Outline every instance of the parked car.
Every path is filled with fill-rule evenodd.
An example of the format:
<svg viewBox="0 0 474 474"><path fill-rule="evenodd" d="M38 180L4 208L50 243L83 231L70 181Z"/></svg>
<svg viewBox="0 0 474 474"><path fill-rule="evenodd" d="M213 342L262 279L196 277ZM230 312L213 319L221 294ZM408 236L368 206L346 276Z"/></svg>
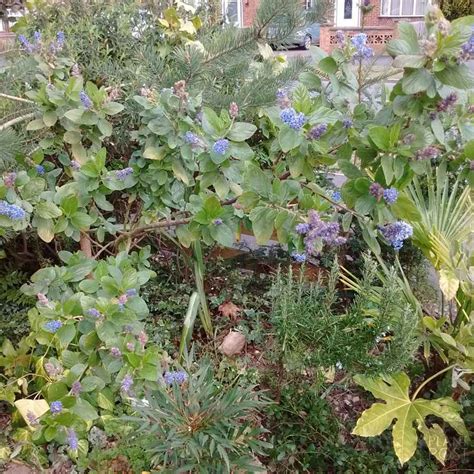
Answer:
<svg viewBox="0 0 474 474"><path fill-rule="evenodd" d="M296 32L292 43L307 50L309 49L311 45L319 45L320 37L320 23L314 23L304 27Z"/></svg>
<svg viewBox="0 0 474 474"><path fill-rule="evenodd" d="M320 23L312 23L303 27L295 32L292 38L287 41L288 45L292 45L303 48L307 50L313 45L319 45L320 37ZM272 43L272 38L276 37L277 31L278 26L270 26L268 30L267 37L271 45Z"/></svg>

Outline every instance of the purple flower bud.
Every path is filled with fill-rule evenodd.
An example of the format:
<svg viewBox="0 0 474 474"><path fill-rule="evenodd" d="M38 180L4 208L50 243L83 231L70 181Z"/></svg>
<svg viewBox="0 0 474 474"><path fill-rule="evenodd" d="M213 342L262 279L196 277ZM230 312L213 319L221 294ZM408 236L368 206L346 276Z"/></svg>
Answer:
<svg viewBox="0 0 474 474"><path fill-rule="evenodd" d="M129 167L125 168L124 169L115 171L115 175L117 179L124 181L126 178L127 177L133 173L133 168Z"/></svg>
<svg viewBox="0 0 474 474"><path fill-rule="evenodd" d="M81 75L81 71L79 66L76 62L72 67L71 71L71 75L74 77L77 77Z"/></svg>
<svg viewBox="0 0 474 474"><path fill-rule="evenodd" d="M238 105L234 102L232 102L229 107L229 114L232 119L238 118L237 117L239 113L239 109Z"/></svg>
<svg viewBox="0 0 474 474"><path fill-rule="evenodd" d="M137 336L138 341L139 341L143 348L145 346L148 341L148 335L143 331L141 331Z"/></svg>
<svg viewBox="0 0 474 474"><path fill-rule="evenodd" d="M218 226L223 224L223 220L219 218L216 218L213 222L214 225Z"/></svg>
<svg viewBox="0 0 474 474"><path fill-rule="evenodd" d="M326 133L328 127L325 123L314 126L309 132L307 136L311 139L315 140L321 138L322 135Z"/></svg>
<svg viewBox="0 0 474 474"><path fill-rule="evenodd" d="M26 417L28 421L31 426L37 426L39 425L39 421L37 417L32 411L28 411L26 415Z"/></svg>
<svg viewBox="0 0 474 474"><path fill-rule="evenodd" d="M189 131L185 133L184 138L185 143L189 144L193 146L197 146L202 143L201 142L200 138L192 132L190 131Z"/></svg>
<svg viewBox="0 0 474 474"><path fill-rule="evenodd" d="M110 349L110 353L113 357L117 357L115 358L121 357L122 354L119 348L115 347L113 347Z"/></svg>
<svg viewBox="0 0 474 474"><path fill-rule="evenodd" d="M15 187L14 186L16 181L17 175L15 172L12 172L8 173L3 177L4 185L9 188Z"/></svg>
<svg viewBox="0 0 474 474"><path fill-rule="evenodd" d="M43 305L47 305L49 302L48 298L43 294L41 293L37 293L37 296L36 294L39 303Z"/></svg>
<svg viewBox="0 0 474 474"><path fill-rule="evenodd" d="M137 296L137 290L134 288L133 288L126 290L126 292L125 293L127 297L133 297Z"/></svg>
<svg viewBox="0 0 474 474"><path fill-rule="evenodd" d="M128 342L126 345L127 350L131 352L133 352L135 349L135 344L132 342Z"/></svg>
<svg viewBox="0 0 474 474"><path fill-rule="evenodd" d="M72 160L70 164L72 169L76 171L80 170L81 166L79 162L75 160Z"/></svg>
<svg viewBox="0 0 474 474"><path fill-rule="evenodd" d="M45 169L43 165L42 165L39 164L35 166L35 168L38 174L40 175L44 175L45 173Z"/></svg>
<svg viewBox="0 0 474 474"><path fill-rule="evenodd" d="M123 377L121 384L121 391L125 393L126 394L130 394L131 388L133 384L133 379L131 375L128 374Z"/></svg>
<svg viewBox="0 0 474 474"><path fill-rule="evenodd" d="M379 201L381 200L384 195L384 189L379 183L375 182L370 185L369 189L369 193Z"/></svg>
<svg viewBox="0 0 474 474"><path fill-rule="evenodd" d="M80 100L84 108L88 109L92 108L93 104L93 103L89 97L84 90L82 90L79 95Z"/></svg>
<svg viewBox="0 0 474 474"><path fill-rule="evenodd" d="M343 127L347 129L351 128L353 125L353 121L349 118L344 118L342 124L343 122Z"/></svg>
<svg viewBox="0 0 474 474"><path fill-rule="evenodd" d="M430 146L428 146L423 149L418 151L416 154L415 159L419 160L432 159L437 158L440 152L436 147Z"/></svg>
<svg viewBox="0 0 474 474"><path fill-rule="evenodd" d="M73 396L77 396L81 393L82 389L82 385L81 385L80 381L74 381L71 387L71 395Z"/></svg>
<svg viewBox="0 0 474 474"><path fill-rule="evenodd" d="M73 429L71 428L70 427L67 431L67 438L69 446L70 449L74 451L78 449L78 440L77 435Z"/></svg>

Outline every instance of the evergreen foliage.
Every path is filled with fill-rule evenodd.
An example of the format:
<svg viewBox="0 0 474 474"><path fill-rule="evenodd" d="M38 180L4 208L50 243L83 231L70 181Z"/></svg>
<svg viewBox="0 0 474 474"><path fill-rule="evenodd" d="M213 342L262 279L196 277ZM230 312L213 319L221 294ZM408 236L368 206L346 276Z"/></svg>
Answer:
<svg viewBox="0 0 474 474"><path fill-rule="evenodd" d="M305 285L301 273L298 280L291 272L286 276L278 275L273 290L273 320L282 349L282 356L289 369L307 367L342 368L351 373L362 372L371 374L396 372L406 366L410 361L418 345L418 338L416 332L416 314L410 307L400 305L401 293L395 273L385 281L380 290L382 296L376 305L373 300L372 294L376 279L376 264L366 257L362 281L362 288L351 305L337 293L336 286L338 279L338 266L334 265L326 283Z"/></svg>

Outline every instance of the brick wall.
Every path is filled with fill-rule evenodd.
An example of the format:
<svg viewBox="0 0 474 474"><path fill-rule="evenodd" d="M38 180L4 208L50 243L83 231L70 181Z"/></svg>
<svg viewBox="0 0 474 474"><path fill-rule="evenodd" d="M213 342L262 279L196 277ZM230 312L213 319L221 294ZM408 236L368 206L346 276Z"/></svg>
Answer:
<svg viewBox="0 0 474 474"><path fill-rule="evenodd" d="M247 27L251 26L255 18L259 3L259 0L241 0L242 2L243 14L243 27Z"/></svg>
<svg viewBox="0 0 474 474"><path fill-rule="evenodd" d="M371 3L375 6L370 12L365 15L363 19L364 27L364 31L368 37L368 44L378 53L382 52L389 41L397 35L397 23L402 22L420 21L423 17L386 17L380 16L381 6L381 0L376 0ZM360 33L361 28L345 28L337 27L334 23L335 14L329 16L332 20L332 24L321 27L320 47L327 52L331 51L336 45L335 34L337 30L343 31L346 35L350 37Z"/></svg>

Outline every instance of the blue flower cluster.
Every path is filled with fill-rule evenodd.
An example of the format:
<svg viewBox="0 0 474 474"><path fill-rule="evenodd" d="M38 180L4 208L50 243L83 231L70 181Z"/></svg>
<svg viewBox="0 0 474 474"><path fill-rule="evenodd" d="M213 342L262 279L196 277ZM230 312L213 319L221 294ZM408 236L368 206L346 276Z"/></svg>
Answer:
<svg viewBox="0 0 474 474"><path fill-rule="evenodd" d="M126 177L127 177L133 173L133 168L129 167L128 167L121 170L117 170L115 173L116 178L122 181L126 179Z"/></svg>
<svg viewBox="0 0 474 474"><path fill-rule="evenodd" d="M323 123L313 127L309 132L308 134L309 138L314 140L317 139L321 138L322 135L326 133L328 127L327 124Z"/></svg>
<svg viewBox="0 0 474 474"><path fill-rule="evenodd" d="M367 35L364 33L359 33L351 38L351 44L355 47L356 51L353 56L353 59L367 59L373 56L374 53L372 48L371 48L366 45L367 39Z"/></svg>
<svg viewBox="0 0 474 474"><path fill-rule="evenodd" d="M127 289L125 293L127 297L134 297L138 294L136 289L134 288L130 288L132 289Z"/></svg>
<svg viewBox="0 0 474 474"><path fill-rule="evenodd" d="M52 320L47 322L46 322L43 327L46 331L54 334L55 333L62 327L62 322L58 320Z"/></svg>
<svg viewBox="0 0 474 474"><path fill-rule="evenodd" d="M347 239L339 235L340 229L339 223L332 221L328 222L321 220L321 219L317 211L311 210L308 214L308 222L303 224L298 224L295 229L298 234L305 236L304 241L306 252L309 255L317 255L318 253L317 248L319 243L335 246L344 244Z"/></svg>
<svg viewBox="0 0 474 474"><path fill-rule="evenodd" d="M95 308L91 308L87 310L87 314L92 317L96 318L100 318L101 317L101 313Z"/></svg>
<svg viewBox="0 0 474 474"><path fill-rule="evenodd" d="M61 413L63 409L63 406L61 401L53 401L50 405L50 410L53 415L55 415Z"/></svg>
<svg viewBox="0 0 474 474"><path fill-rule="evenodd" d="M334 202L340 202L342 198L340 191L334 191L331 197Z"/></svg>
<svg viewBox="0 0 474 474"><path fill-rule="evenodd" d="M393 188L388 188L383 191L383 197L387 204L391 205L395 203L397 201L398 197L398 193L397 189Z"/></svg>
<svg viewBox="0 0 474 474"><path fill-rule="evenodd" d="M188 376L186 372L182 371L166 371L164 375L164 380L167 385L171 385L175 383L179 384L183 384L188 378Z"/></svg>
<svg viewBox="0 0 474 474"><path fill-rule="evenodd" d="M20 207L16 205L11 204L6 201L2 200L1 202L0 200L0 215L6 216L7 217L13 220L20 220L24 218L26 214L24 210Z"/></svg>
<svg viewBox="0 0 474 474"><path fill-rule="evenodd" d="M50 52L54 54L63 49L65 44L65 36L64 32L61 31L57 33L55 41L50 43L49 50L50 48Z"/></svg>
<svg viewBox="0 0 474 474"><path fill-rule="evenodd" d="M82 90L79 95L80 100L84 108L88 109L92 108L93 104L92 100L89 97L84 90Z"/></svg>
<svg viewBox="0 0 474 474"><path fill-rule="evenodd" d="M297 263L304 263L306 260L306 254L302 253L299 253L295 251L294 250L291 254L291 258Z"/></svg>
<svg viewBox="0 0 474 474"><path fill-rule="evenodd" d="M299 130L303 126L306 121L306 117L302 112L298 113L292 108L286 108L280 112L280 117L283 122L295 130Z"/></svg>
<svg viewBox="0 0 474 474"><path fill-rule="evenodd" d="M344 129L348 129L352 127L353 126L353 122L350 118L346 118L342 121Z"/></svg>
<svg viewBox="0 0 474 474"><path fill-rule="evenodd" d="M400 250L403 246L404 241L411 237L413 234L413 229L411 225L403 221L398 221L379 227L379 229L383 236L390 244L396 251Z"/></svg>
<svg viewBox="0 0 474 474"><path fill-rule="evenodd" d="M229 147L229 141L226 139L218 139L214 144L212 150L213 148L214 153L221 155L225 155L226 154Z"/></svg>
<svg viewBox="0 0 474 474"><path fill-rule="evenodd" d="M32 53L38 51L40 48L41 44L41 33L37 31L33 34L33 38L34 42L33 44L24 36L26 35L20 34L18 37L19 42L28 53Z"/></svg>
<svg viewBox="0 0 474 474"><path fill-rule="evenodd" d="M44 175L45 173L45 169L43 165L38 164L38 165L35 166L35 168L36 172L40 175Z"/></svg>
<svg viewBox="0 0 474 474"><path fill-rule="evenodd" d="M200 140L199 137L192 132L191 131L187 131L184 136L184 142L193 146L196 146L200 144Z"/></svg>

